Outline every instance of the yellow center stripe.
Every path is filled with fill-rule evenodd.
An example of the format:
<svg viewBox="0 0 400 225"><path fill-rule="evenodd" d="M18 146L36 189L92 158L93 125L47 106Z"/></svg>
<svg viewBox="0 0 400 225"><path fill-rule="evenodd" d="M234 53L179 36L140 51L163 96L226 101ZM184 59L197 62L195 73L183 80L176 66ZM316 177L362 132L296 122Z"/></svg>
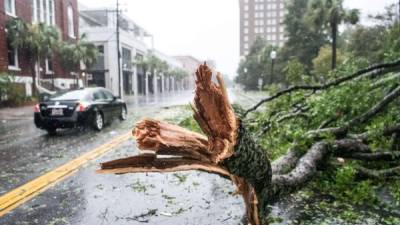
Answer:
<svg viewBox="0 0 400 225"><path fill-rule="evenodd" d="M69 176L75 173L80 167L84 165L88 162L106 153L111 150L115 147L128 140L131 136L131 131L104 144L57 168L27 183L7 193L0 197L0 218L20 205L36 196L44 191L48 188Z"/></svg>

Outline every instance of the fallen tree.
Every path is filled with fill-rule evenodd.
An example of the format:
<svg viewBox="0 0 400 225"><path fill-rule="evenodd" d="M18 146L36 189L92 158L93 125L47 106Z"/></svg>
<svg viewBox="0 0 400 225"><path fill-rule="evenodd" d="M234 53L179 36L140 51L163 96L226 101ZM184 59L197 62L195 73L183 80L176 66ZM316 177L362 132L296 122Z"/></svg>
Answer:
<svg viewBox="0 0 400 225"><path fill-rule="evenodd" d="M321 165L328 163L330 159L339 157L347 160L390 161L393 166L386 168L368 168L361 165L356 169L359 177L386 179L393 178L400 174L398 140L399 134L398 123L373 132L365 131L368 123L389 109L390 104L398 103L400 92L400 83L392 83L389 89L385 88L385 93L370 106L361 107L364 112L352 112L351 116L330 115L328 120L316 119L314 108L309 99L333 87L339 87L347 82L361 82L360 79L378 79L399 67L400 61L374 66L322 85L305 86L289 88L263 100L244 114L236 116L229 102L221 75L217 75L218 85L212 82L212 71L205 65L200 66L196 74L196 89L193 107L194 117L204 134L198 134L177 126L160 121L145 119L139 122L133 131L133 135L136 139L139 149L144 150L140 155L102 163L100 173L113 173L170 172L192 170L200 170L229 178L236 184L238 193L242 195L246 206L246 215L248 223L254 225L268 224L268 206L283 195L298 189L311 179ZM255 130L262 130L261 135L281 135L295 127L279 130L279 126L285 127L284 123L290 124L292 120L301 125L302 134L284 136L285 146L292 141L291 147L281 156L270 163L271 150L265 150L257 143L258 139ZM265 120L258 123L256 127L247 124L244 119L249 114L265 103L283 98L286 108L272 107L265 112ZM384 150L372 149L368 144L372 137L378 135L392 138L393 148ZM287 96L297 91L308 91L292 96ZM263 144L273 149L274 143ZM340 111L341 114L349 113Z"/></svg>

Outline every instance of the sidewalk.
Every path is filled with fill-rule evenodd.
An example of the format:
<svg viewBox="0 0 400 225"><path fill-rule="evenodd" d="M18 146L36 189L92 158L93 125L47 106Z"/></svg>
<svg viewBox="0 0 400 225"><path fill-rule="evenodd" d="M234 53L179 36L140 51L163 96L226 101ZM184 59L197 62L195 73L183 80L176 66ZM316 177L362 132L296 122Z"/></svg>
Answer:
<svg viewBox="0 0 400 225"><path fill-rule="evenodd" d="M17 107L9 108L11 107L0 108L0 122L3 122L9 120L10 120L31 119L33 116L34 106L32 105L28 106Z"/></svg>

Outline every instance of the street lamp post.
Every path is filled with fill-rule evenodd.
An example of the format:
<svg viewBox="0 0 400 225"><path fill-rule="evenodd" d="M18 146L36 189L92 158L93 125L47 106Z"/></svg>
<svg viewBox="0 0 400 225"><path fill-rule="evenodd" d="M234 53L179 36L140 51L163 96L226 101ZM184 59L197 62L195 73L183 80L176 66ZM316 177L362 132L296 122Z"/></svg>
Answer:
<svg viewBox="0 0 400 225"><path fill-rule="evenodd" d="M271 73L270 80L270 84L272 84L274 75L274 66L275 60L277 56L277 53L274 49L273 52L272 50L270 54L271 62Z"/></svg>

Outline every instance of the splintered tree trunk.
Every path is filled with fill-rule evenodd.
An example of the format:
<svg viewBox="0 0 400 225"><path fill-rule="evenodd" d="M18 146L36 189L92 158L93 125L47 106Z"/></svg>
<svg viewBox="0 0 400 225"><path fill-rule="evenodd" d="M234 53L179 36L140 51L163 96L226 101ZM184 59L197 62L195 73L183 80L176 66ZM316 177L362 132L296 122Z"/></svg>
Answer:
<svg viewBox="0 0 400 225"><path fill-rule="evenodd" d="M201 65L196 73L196 93L193 108L194 116L205 136L165 122L146 119L138 123L133 131L133 135L136 139L139 149L144 150L141 155L102 163L100 173L113 173L168 172L192 170L200 170L220 175L231 179L237 187L237 192L242 195L246 206L246 216L249 224L260 225L267 223L267 204L273 193L273 189L271 185L272 173L270 162L266 155L246 130L244 125L235 115L229 102L224 84L220 74L216 75L219 85L211 82L212 72L206 65Z"/></svg>

